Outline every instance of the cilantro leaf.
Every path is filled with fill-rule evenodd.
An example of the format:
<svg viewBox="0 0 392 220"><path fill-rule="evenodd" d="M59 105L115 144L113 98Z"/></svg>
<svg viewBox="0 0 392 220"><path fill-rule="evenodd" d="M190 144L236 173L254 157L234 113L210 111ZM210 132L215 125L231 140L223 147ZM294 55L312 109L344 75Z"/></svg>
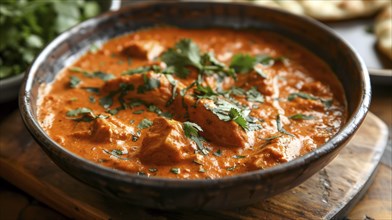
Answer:
<svg viewBox="0 0 392 220"><path fill-rule="evenodd" d="M230 67L235 69L236 72L242 73L246 73L252 70L256 62L256 58L246 54L237 54L232 57L232 61L231 62Z"/></svg>
<svg viewBox="0 0 392 220"><path fill-rule="evenodd" d="M288 101L292 101L298 97L299 98L305 99L308 100L317 100L321 102L327 108L331 107L333 103L333 100L331 99L326 100L319 97L316 97L312 95L306 93L300 92L296 93L290 93L287 99Z"/></svg>
<svg viewBox="0 0 392 220"><path fill-rule="evenodd" d="M246 92L246 97L248 101L253 102L263 103L264 101L264 97L260 94L256 88L257 87L252 87L251 89Z"/></svg>
<svg viewBox="0 0 392 220"><path fill-rule="evenodd" d="M289 116L290 119L299 120L310 120L315 118L314 116L310 115L306 115L299 113L300 114L296 114Z"/></svg>
<svg viewBox="0 0 392 220"><path fill-rule="evenodd" d="M285 134L289 135L294 137L294 135L286 131L283 127L280 119L280 115L278 114L276 117L277 130L282 133Z"/></svg>
<svg viewBox="0 0 392 220"><path fill-rule="evenodd" d="M152 70L157 73L162 71L160 67L157 65L153 65L151 66L143 66L132 69L130 69L126 71L123 72L122 75L131 75L143 73L146 73Z"/></svg>
<svg viewBox="0 0 392 220"><path fill-rule="evenodd" d="M74 76L71 76L69 84L71 88L76 88L79 84L81 81L78 77Z"/></svg>
<svg viewBox="0 0 392 220"><path fill-rule="evenodd" d="M196 67L199 70L203 68L200 62L201 60L199 48L194 42L189 39L182 39L178 42L177 42L174 48L171 48L162 54L161 59L164 62L181 78L185 78L189 75L189 70L185 67L190 66Z"/></svg>
<svg viewBox="0 0 392 220"><path fill-rule="evenodd" d="M231 108L229 114L230 118L239 125L245 130L249 129L248 128L248 126L247 122L237 109L233 108Z"/></svg>
<svg viewBox="0 0 392 220"><path fill-rule="evenodd" d="M187 121L183 123L183 128L185 136L195 142L199 150L202 154L207 155L208 153L208 151L204 146L202 142L203 141L202 137L199 136L199 132L204 130L200 127L200 126L195 123L194 123Z"/></svg>
<svg viewBox="0 0 392 220"><path fill-rule="evenodd" d="M72 110L69 111L65 114L69 117L73 117L78 116L84 114L91 113L92 111L91 109L83 107L82 107L80 108L79 108Z"/></svg>
<svg viewBox="0 0 392 220"><path fill-rule="evenodd" d="M153 122L148 119L144 118L138 125L137 128L139 129L143 129L151 127L153 124Z"/></svg>

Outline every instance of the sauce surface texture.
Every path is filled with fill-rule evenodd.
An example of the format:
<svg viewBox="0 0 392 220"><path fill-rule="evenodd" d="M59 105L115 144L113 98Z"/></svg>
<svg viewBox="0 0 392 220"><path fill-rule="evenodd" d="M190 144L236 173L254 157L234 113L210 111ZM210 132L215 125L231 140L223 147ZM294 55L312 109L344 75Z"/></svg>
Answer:
<svg viewBox="0 0 392 220"><path fill-rule="evenodd" d="M157 27L139 31L110 40L101 47L94 47L71 66L62 71L53 83L42 87L38 113L41 125L55 141L76 154L102 165L142 175L175 178L217 178L275 166L310 152L326 142L338 131L346 119L345 100L341 86L328 66L311 53L292 42L276 34L258 30L206 29L197 30L168 27Z"/></svg>

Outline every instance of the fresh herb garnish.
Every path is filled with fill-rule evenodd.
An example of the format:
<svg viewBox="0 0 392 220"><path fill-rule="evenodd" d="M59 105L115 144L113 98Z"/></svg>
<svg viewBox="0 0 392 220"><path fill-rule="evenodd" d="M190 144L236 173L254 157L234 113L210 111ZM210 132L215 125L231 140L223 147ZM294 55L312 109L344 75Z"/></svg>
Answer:
<svg viewBox="0 0 392 220"><path fill-rule="evenodd" d="M189 70L185 67L190 66L196 67L199 70L203 68L200 62L201 60L199 48L192 40L188 39L183 39L176 43L175 48L171 48L162 54L161 59L164 62L170 67L171 67L178 76L182 78L186 78L189 74Z"/></svg>
<svg viewBox="0 0 392 220"><path fill-rule="evenodd" d="M118 159L125 160L129 160L128 158L122 157L121 157L123 154L121 150L114 150L110 151L105 149L103 149L104 152L112 156L113 156Z"/></svg>
<svg viewBox="0 0 392 220"><path fill-rule="evenodd" d="M222 153L221 149L218 149L217 151L213 153L215 156L219 157L223 154Z"/></svg>
<svg viewBox="0 0 392 220"><path fill-rule="evenodd" d="M144 74L143 76L144 84L139 86L137 92L140 93L145 93L146 91L150 91L152 90L160 87L160 80L152 77L151 78Z"/></svg>
<svg viewBox="0 0 392 220"><path fill-rule="evenodd" d="M93 96L89 96L89 102L91 103L95 103L96 101L95 97Z"/></svg>
<svg viewBox="0 0 392 220"><path fill-rule="evenodd" d="M85 77L92 78L98 78L104 81L107 81L116 77L112 74L107 73L100 71L90 72L81 68L77 67L72 67L68 69L73 72L75 72L82 73Z"/></svg>
<svg viewBox="0 0 392 220"><path fill-rule="evenodd" d="M300 114L296 114L289 116L290 119L299 120L310 120L315 118L314 116L310 115L306 115L299 113Z"/></svg>
<svg viewBox="0 0 392 220"><path fill-rule="evenodd" d="M71 110L66 113L66 116L70 117L74 117L85 114L93 112L92 111L92 110L88 108L82 107L80 108L76 108L78 109Z"/></svg>
<svg viewBox="0 0 392 220"><path fill-rule="evenodd" d="M231 108L229 112L229 116L231 119L231 120L235 122L239 125L245 130L249 129L248 128L248 124L247 122L237 109L233 108Z"/></svg>
<svg viewBox="0 0 392 220"><path fill-rule="evenodd" d="M145 111L143 110L136 110L138 111L134 111L133 114L141 114Z"/></svg>
<svg viewBox="0 0 392 220"><path fill-rule="evenodd" d="M242 159L247 157L243 155L242 155L234 155L233 158L236 159Z"/></svg>
<svg viewBox="0 0 392 220"><path fill-rule="evenodd" d="M303 99L310 100L317 100L323 103L323 105L327 108L331 107L333 100L331 99L326 100L318 97L313 96L309 94L301 92L297 92L299 93L293 93L289 94L288 98L286 99L289 101L291 101L298 97Z"/></svg>
<svg viewBox="0 0 392 220"><path fill-rule="evenodd" d="M170 171L171 172L175 174L180 174L180 168L171 168Z"/></svg>
<svg viewBox="0 0 392 220"><path fill-rule="evenodd" d="M282 133L285 134L289 135L294 137L294 135L286 131L283 127L280 119L280 115L278 114L276 117L277 130Z"/></svg>
<svg viewBox="0 0 392 220"><path fill-rule="evenodd" d="M228 91L232 94L238 96L245 96L246 93L244 89L239 87L233 87Z"/></svg>
<svg viewBox="0 0 392 220"><path fill-rule="evenodd" d="M227 167L226 170L231 171L235 170L236 166L237 165L235 165L231 167Z"/></svg>
<svg viewBox="0 0 392 220"><path fill-rule="evenodd" d="M99 93L100 89L95 87L85 87L82 89L84 89L88 92L93 93Z"/></svg>
<svg viewBox="0 0 392 220"><path fill-rule="evenodd" d="M196 87L195 92L197 97L200 98L207 98L213 96L218 95L217 93L213 91L213 89L209 86L204 86L200 85L202 84L196 83Z"/></svg>
<svg viewBox="0 0 392 220"><path fill-rule="evenodd" d="M165 74L165 76L169 82L172 86L172 95L171 97L166 104L166 106L168 106L172 104L175 99L177 95L177 82L173 77L172 75Z"/></svg>
<svg viewBox="0 0 392 220"><path fill-rule="evenodd" d="M108 107L112 106L113 102L113 97L116 93L115 91L114 93L112 92L110 93L108 93L110 94L99 99L99 104L105 108L110 108Z"/></svg>
<svg viewBox="0 0 392 220"><path fill-rule="evenodd" d="M150 168L148 169L150 172L154 172L153 173L158 171L158 169L156 168Z"/></svg>
<svg viewBox="0 0 392 220"><path fill-rule="evenodd" d="M199 132L204 130L201 127L195 123L189 122L187 121L183 123L183 129L186 137L194 141L196 144L199 150L202 154L207 155L208 153L208 152L207 148L205 148L202 142L203 142L203 138L199 136Z"/></svg>
<svg viewBox="0 0 392 220"><path fill-rule="evenodd" d="M76 88L79 84L81 81L78 77L74 76L71 76L69 84L71 88Z"/></svg>
<svg viewBox="0 0 392 220"><path fill-rule="evenodd" d="M163 111L156 106L154 105L148 105L147 109L149 112L153 112L160 116L162 116L169 119L173 118L173 115L171 113L167 112L161 112Z"/></svg>
<svg viewBox="0 0 392 220"><path fill-rule="evenodd" d="M138 125L137 128L139 129L143 129L151 127L153 124L153 122L148 119L144 118Z"/></svg>
<svg viewBox="0 0 392 220"><path fill-rule="evenodd" d="M214 57L213 53L207 53L201 54L199 48L192 40L188 39L182 39L177 42L173 49L171 48L162 54L161 59L168 66L163 72L167 74L175 74L181 78L185 78L189 75L189 71L186 67L193 67L197 69L202 74L211 74L215 73L219 75L223 74L235 78L235 72L232 68L227 68L224 64L220 62Z"/></svg>
<svg viewBox="0 0 392 220"><path fill-rule="evenodd" d="M203 173L207 172L206 171L201 165L199 168L199 171L197 172Z"/></svg>
<svg viewBox="0 0 392 220"><path fill-rule="evenodd" d="M152 70L152 71L157 72L157 73L162 71L160 67L157 65L154 65L150 66L144 66L138 67L134 69L130 69L126 71L123 72L122 75L132 75L137 74L146 73Z"/></svg>
<svg viewBox="0 0 392 220"><path fill-rule="evenodd" d="M264 102L264 98L260 92L258 91L256 87L252 87L251 89L246 92L246 97L248 101L253 102L263 103Z"/></svg>
<svg viewBox="0 0 392 220"><path fill-rule="evenodd" d="M236 72L242 73L246 73L251 71L256 63L256 58L252 56L245 54L237 54L233 56L231 62L230 67L235 69Z"/></svg>

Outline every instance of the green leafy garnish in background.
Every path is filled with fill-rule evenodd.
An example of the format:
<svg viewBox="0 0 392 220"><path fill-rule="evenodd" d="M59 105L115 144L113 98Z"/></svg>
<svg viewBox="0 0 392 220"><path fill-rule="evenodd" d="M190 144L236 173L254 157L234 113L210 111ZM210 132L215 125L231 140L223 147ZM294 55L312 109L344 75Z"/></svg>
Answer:
<svg viewBox="0 0 392 220"><path fill-rule="evenodd" d="M82 21L99 13L100 9L98 1L80 0L73 0L71 1L63 0L0 0L0 80L21 73L26 70L33 60L43 47L60 33Z"/></svg>

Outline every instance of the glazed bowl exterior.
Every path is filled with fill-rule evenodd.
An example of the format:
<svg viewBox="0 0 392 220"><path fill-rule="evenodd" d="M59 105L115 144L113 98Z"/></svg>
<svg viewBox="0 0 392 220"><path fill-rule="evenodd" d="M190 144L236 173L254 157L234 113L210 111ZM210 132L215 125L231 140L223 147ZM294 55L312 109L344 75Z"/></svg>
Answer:
<svg viewBox="0 0 392 220"><path fill-rule="evenodd" d="M351 138L362 122L367 112L370 101L370 81L365 65L351 47L325 26L313 20L276 10L244 4L195 2L144 2L91 19L63 33L47 46L45 50L39 55L26 75L19 100L21 114L27 128L38 143L57 165L74 177L106 193L141 206L163 209L208 209L238 207L257 202L297 186L328 164ZM105 41L111 38L143 28L155 26L161 24L189 28L225 27L236 28L257 28L279 33L307 48L318 56L330 66L343 86L347 100L348 120L338 133L322 146L314 151L287 163L263 170L254 171L234 176L215 179L181 180L183 179L151 178L104 167L87 160L69 151L52 140L41 127L37 119L37 107L38 91L41 84L51 83L62 68L66 67L87 51L91 44Z"/></svg>

